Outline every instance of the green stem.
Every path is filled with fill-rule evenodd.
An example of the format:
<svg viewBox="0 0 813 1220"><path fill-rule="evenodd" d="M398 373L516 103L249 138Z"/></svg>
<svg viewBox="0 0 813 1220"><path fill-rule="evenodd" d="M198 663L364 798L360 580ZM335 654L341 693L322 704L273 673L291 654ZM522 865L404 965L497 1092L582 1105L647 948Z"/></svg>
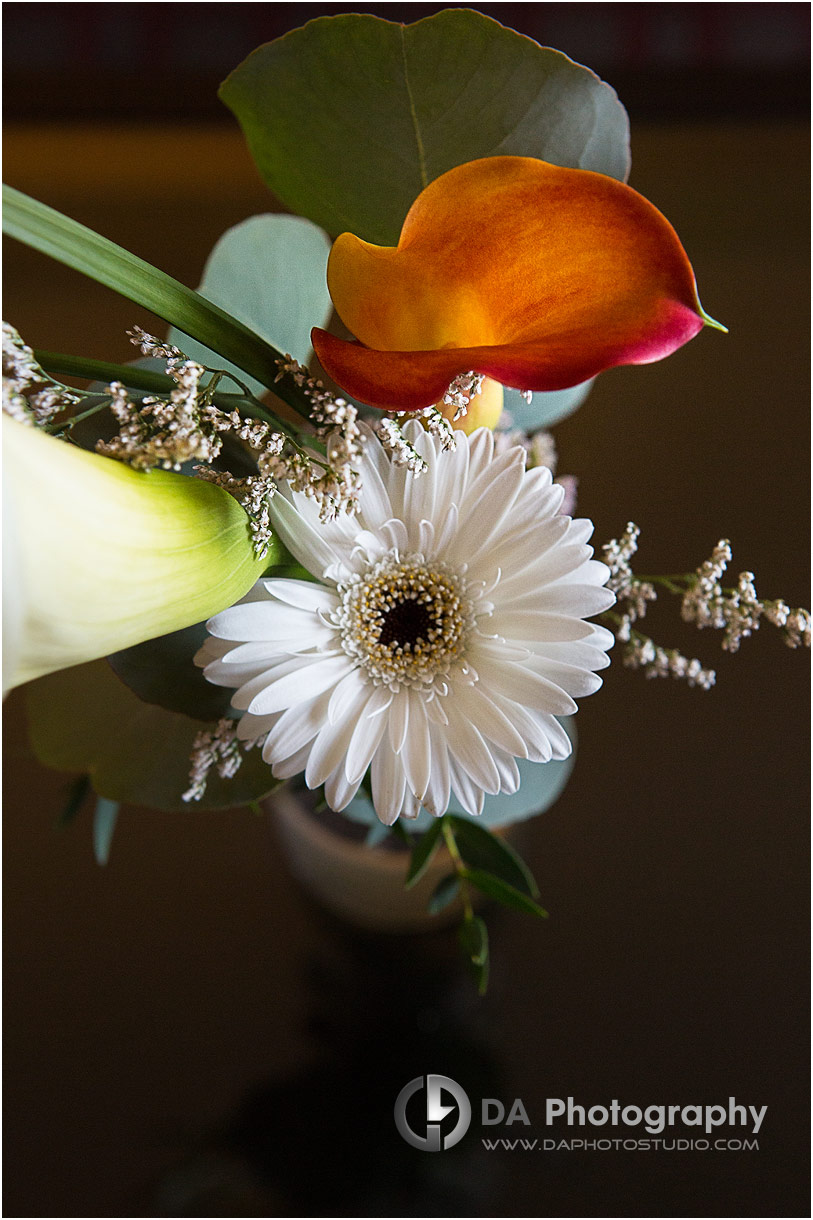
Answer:
<svg viewBox="0 0 813 1220"><path fill-rule="evenodd" d="M634 578L638 581L662 586L668 591L681 597L685 592L692 579L692 574L674 574L658 576L636 574ZM677 582L683 582L681 585Z"/></svg>
<svg viewBox="0 0 813 1220"><path fill-rule="evenodd" d="M53 375L85 378L108 384L114 381L119 381L133 389L166 396L176 389L176 384L168 375L155 371L140 369L133 365L124 365L83 357L34 349L34 357L43 369ZM292 433L291 428L275 417L256 399L251 395L227 393L215 393L212 397L213 404L226 413L238 409L241 414L267 422L287 433Z"/></svg>
<svg viewBox="0 0 813 1220"><path fill-rule="evenodd" d="M109 398L104 397L95 402L93 406L77 414L72 415L67 421L56 426L55 435L60 435L69 430L77 424L101 411L108 405Z"/></svg>
<svg viewBox="0 0 813 1220"><path fill-rule="evenodd" d="M453 864L454 870L461 882L461 897L464 908L465 917L468 921L473 918L474 914L470 896L469 887L465 875L465 866L456 843L453 829L449 819L444 817L442 821L442 829L445 843Z"/></svg>

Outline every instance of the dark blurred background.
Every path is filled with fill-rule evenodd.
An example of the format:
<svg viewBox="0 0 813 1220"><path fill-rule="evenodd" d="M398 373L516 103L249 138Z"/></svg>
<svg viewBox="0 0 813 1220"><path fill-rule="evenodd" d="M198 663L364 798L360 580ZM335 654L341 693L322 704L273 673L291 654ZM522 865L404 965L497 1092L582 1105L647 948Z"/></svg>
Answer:
<svg viewBox="0 0 813 1220"><path fill-rule="evenodd" d="M208 3L196 6L163 3L47 4L6 4L4 43L6 58L5 113L7 119L121 119L134 123L150 118L199 120L224 117L212 86L258 46L317 16L347 12L373 13L394 21L412 22L448 6L414 3L327 5L300 3ZM807 116L810 13L807 3L498 3L475 6L482 12L546 45L557 47L611 81L623 96L632 119L780 115Z"/></svg>
<svg viewBox="0 0 813 1220"><path fill-rule="evenodd" d="M5 1215L331 1215L796 1216L808 1214L808 663L767 627L729 658L713 634L691 632L670 605L653 613L652 634L719 669L712 693L644 680L615 664L579 713L579 761L559 803L531 825L528 852L552 918L543 926L514 914L491 913L493 985L480 1002L457 963L453 936L362 937L323 917L287 876L271 826L243 811L172 816L123 810L106 870L93 864L88 815L66 831L54 830L66 778L39 768L27 752L20 691L5 703ZM664 363L605 374L582 409L556 429L561 472L579 475L580 512L594 519L598 540L616 536L630 517L642 527L641 569L656 572L691 570L724 534L733 540L735 570L754 569L759 591L804 605L809 595L809 79L808 4L582 4L485 4L481 10L590 66L614 85L632 114L633 182L674 223L694 264L705 308L731 328L728 337L707 331ZM227 226L274 205L257 177L232 118L214 98L219 80L259 43L340 6L309 4L9 4L5 4L5 179L95 228L194 287L211 244ZM412 1150L395 1134L391 1106L404 1083L427 1071L452 1076L473 1096L522 1097L533 1122L549 1096L644 1105L737 1102L769 1107L756 1151L484 1153L477 1129L439 1158ZM9 241L5 253L5 315L32 345L120 361L133 356L123 329L155 319L75 274ZM412 21L443 6L386 4L354 9Z"/></svg>

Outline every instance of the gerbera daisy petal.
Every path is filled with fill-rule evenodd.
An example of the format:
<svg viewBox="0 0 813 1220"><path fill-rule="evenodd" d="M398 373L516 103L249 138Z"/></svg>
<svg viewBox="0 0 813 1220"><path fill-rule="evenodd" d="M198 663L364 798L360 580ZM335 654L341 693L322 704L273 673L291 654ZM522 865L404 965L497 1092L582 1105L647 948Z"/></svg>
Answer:
<svg viewBox="0 0 813 1220"><path fill-rule="evenodd" d="M454 704L449 710L450 725L449 750L456 763L487 793L496 793L500 790L499 774L491 751L486 744L483 736L475 726Z"/></svg>
<svg viewBox="0 0 813 1220"><path fill-rule="evenodd" d="M325 721L314 739L305 772L306 783L311 789L324 783L329 775L338 767L345 757L357 725L356 717L361 711L367 696L365 692L360 692L356 703L345 720L335 724Z"/></svg>
<svg viewBox="0 0 813 1220"><path fill-rule="evenodd" d="M363 680L356 670L352 669L334 686L330 694L327 710L327 719L332 724L345 719L356 704L362 691L366 689Z"/></svg>
<svg viewBox="0 0 813 1220"><path fill-rule="evenodd" d="M354 781L348 779L342 766L338 765L325 782L325 796L330 807L338 812L346 808L355 796L359 788L361 776Z"/></svg>
<svg viewBox="0 0 813 1220"><path fill-rule="evenodd" d="M601 679L594 673L577 665L568 664L537 656L535 667L538 672L543 671L546 677L572 697L583 697L595 693L602 685Z"/></svg>
<svg viewBox="0 0 813 1220"><path fill-rule="evenodd" d="M290 579L279 578L272 581L263 581L262 586L272 598L302 610L330 612L338 602L335 593L313 582Z"/></svg>
<svg viewBox="0 0 813 1220"><path fill-rule="evenodd" d="M572 699L559 687L527 666L509 662L498 666L492 666L489 662L481 663L478 672L480 679L486 683L490 689L514 699L528 708L547 712L556 715L568 715L576 711L576 706Z"/></svg>
<svg viewBox="0 0 813 1220"><path fill-rule="evenodd" d="M399 753L403 747L409 727L409 697L407 689L399 692L394 696L389 718L389 741L394 752Z"/></svg>
<svg viewBox="0 0 813 1220"><path fill-rule="evenodd" d="M514 608L495 611L492 620L493 629L502 637L522 642L541 638L553 640L572 641L584 639L589 635L589 626L580 619L545 611Z"/></svg>
<svg viewBox="0 0 813 1220"><path fill-rule="evenodd" d="M365 524L369 530L374 530L384 522L392 517L392 505L383 479L376 463L368 462L365 471L365 476L359 496L359 517Z"/></svg>
<svg viewBox="0 0 813 1220"><path fill-rule="evenodd" d="M232 640L244 640L248 642L262 642L292 639L298 641L299 647L319 646L324 643L324 623L315 613L276 601L265 601L236 605L209 620L207 628L213 635ZM313 644L308 643L309 637L313 637Z"/></svg>
<svg viewBox="0 0 813 1220"><path fill-rule="evenodd" d="M561 760L569 757L573 748L571 740L562 725L552 716L542 714L539 719L551 745L552 755L553 760Z"/></svg>
<svg viewBox="0 0 813 1220"><path fill-rule="evenodd" d="M451 783L448 750L444 736L435 723L430 723L429 730L432 753L429 783L423 799L423 805L432 816L442 816L449 804Z"/></svg>
<svg viewBox="0 0 813 1220"><path fill-rule="evenodd" d="M454 758L450 757L449 761L451 781L451 785L463 809L472 816L477 817L482 813L485 795L485 791L475 783Z"/></svg>
<svg viewBox="0 0 813 1220"><path fill-rule="evenodd" d="M324 535L306 521L302 513L302 505L295 507L282 494L272 497L269 506L269 514L275 530L286 547L305 568L316 575L322 576L329 568L340 560L340 556L326 541Z"/></svg>
<svg viewBox="0 0 813 1220"><path fill-rule="evenodd" d="M474 684L466 689L465 694L464 709L467 715L480 726L482 735L499 747L518 757L527 758L527 746L521 734L488 694L484 693L479 684Z"/></svg>
<svg viewBox="0 0 813 1220"><path fill-rule="evenodd" d="M497 749L493 754L494 762L497 767L500 779L501 791L507 794L513 794L519 789L521 777L514 756L507 752Z"/></svg>
<svg viewBox="0 0 813 1220"><path fill-rule="evenodd" d="M303 772L310 752L310 743L289 757L277 758L274 752L266 747L263 748L262 754L263 760L271 765L273 777L279 780L286 780Z"/></svg>
<svg viewBox="0 0 813 1220"><path fill-rule="evenodd" d="M322 659L308 658L308 665L298 666L295 661L286 666L286 672L268 685L265 690L255 695L247 709L254 714L261 714L284 709L296 703L302 703L330 688L352 668L343 654Z"/></svg>
<svg viewBox="0 0 813 1220"><path fill-rule="evenodd" d="M453 558L461 562L471 562L479 551L488 547L512 508L521 486L524 470L519 461L514 461L507 469L495 474L492 480L483 485L479 478L474 486L481 485L477 496L469 495L461 510L461 523L450 552Z"/></svg>
<svg viewBox="0 0 813 1220"><path fill-rule="evenodd" d="M345 772L348 782L358 785L366 773L372 759L386 728L386 722L384 716L375 716L370 723L367 717L365 711L357 722L346 752L345 765Z"/></svg>
<svg viewBox="0 0 813 1220"><path fill-rule="evenodd" d="M244 713L238 729L241 739L263 738L263 757L280 780L302 771L309 787L325 785L326 799L336 810L346 807L369 768L373 803L382 822L415 817L422 806L440 817L453 795L472 817L482 812L485 793L514 792L520 780L516 759L544 762L568 756L572 744L556 718L576 711L575 699L597 690L613 635L583 617L606 609L615 599L604 587L609 570L591 558L591 524L558 516L562 493L546 470L525 471L521 449L495 457L491 433L456 434L456 449L444 452L438 440L412 422L405 430L429 467L419 480L390 461L375 436L367 431L360 472L364 486L359 517L321 527L310 501L284 487L274 499L280 532L294 554L316 576L316 583L264 578L242 602L210 620L210 639L195 658L212 682L236 687L232 705Z"/></svg>
<svg viewBox="0 0 813 1220"><path fill-rule="evenodd" d="M386 743L382 743L374 755L371 766L371 783L375 807L379 820L390 826L398 819L403 803L406 779L403 769L397 756Z"/></svg>
<svg viewBox="0 0 813 1220"><path fill-rule="evenodd" d="M243 681L236 695L231 698L232 706L238 710L246 711L256 696L266 690L269 685L288 674L298 671L300 667L300 662L294 658L277 657L272 665L253 667L252 675L247 681ZM267 708L266 713L284 710L281 708ZM203 672L208 678L210 666ZM226 662L221 672L227 673ZM222 681L216 684L222 685Z"/></svg>
<svg viewBox="0 0 813 1220"><path fill-rule="evenodd" d="M290 707L278 717L274 726L269 732L265 744L267 748L280 757L287 757L299 751L313 740L324 722L330 699L330 692L324 692L307 703ZM242 723L247 719L256 719L244 717Z"/></svg>
<svg viewBox="0 0 813 1220"><path fill-rule="evenodd" d="M431 751L429 726L420 695L411 690L408 695L409 701L409 730L403 742L400 753L402 763L409 787L418 800L422 800L429 784L431 757Z"/></svg>
<svg viewBox="0 0 813 1220"><path fill-rule="evenodd" d="M536 656L547 659L558 665L564 664L586 670L599 670L607 667L610 663L610 658L604 650L584 640L565 644L559 643L535 643L532 650Z"/></svg>

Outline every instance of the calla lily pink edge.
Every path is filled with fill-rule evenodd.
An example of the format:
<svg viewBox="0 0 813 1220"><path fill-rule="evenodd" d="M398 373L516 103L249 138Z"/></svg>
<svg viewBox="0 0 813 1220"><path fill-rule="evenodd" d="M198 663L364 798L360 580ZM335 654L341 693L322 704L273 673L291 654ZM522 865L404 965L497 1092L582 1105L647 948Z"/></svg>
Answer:
<svg viewBox="0 0 813 1220"><path fill-rule="evenodd" d="M672 226L654 206L623 182L589 171L567 169L526 157L494 157L463 164L433 181L417 198L405 220L397 247L376 246L345 232L335 241L328 264L328 284L337 312L357 342L342 340L317 327L312 333L313 346L325 371L349 394L370 406L412 412L438 402L456 376L473 370L515 389L535 391L566 389L616 365L650 363L673 353L707 325L719 326L700 307L692 267Z"/></svg>

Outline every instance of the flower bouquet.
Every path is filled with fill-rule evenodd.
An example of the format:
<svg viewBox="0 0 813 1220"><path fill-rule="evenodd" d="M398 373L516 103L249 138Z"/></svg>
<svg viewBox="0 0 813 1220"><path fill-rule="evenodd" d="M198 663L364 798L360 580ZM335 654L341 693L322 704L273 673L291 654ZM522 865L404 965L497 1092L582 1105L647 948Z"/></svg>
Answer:
<svg viewBox="0 0 813 1220"><path fill-rule="evenodd" d="M95 793L94 842L105 860L121 802L163 809L257 805L284 782L314 794L311 817L339 815L366 829L370 851L388 834L410 848L403 881L413 887L441 865L427 898L430 912L458 911L464 952L483 991L488 978L488 940L478 895L544 917L534 877L500 831L547 808L565 785L573 759L575 702L597 691L611 658L650 677L675 677L707 690L715 679L707 664L653 640L640 624L659 592L674 600L684 621L719 630L729 652L764 622L777 626L790 646L810 645L810 614L758 594L751 572L725 577L732 550L724 538L693 571L657 576L633 570L639 529L620 515L617 537L592 550L592 522L578 516L576 479L557 475L552 427L583 404L595 377L611 368L663 360L702 331L725 330L701 308L689 259L667 218L630 187L627 116L612 89L586 69L470 10L449 10L405 27L370 16L323 17L256 51L223 84L220 95L239 121L260 174L289 214L252 216L220 238L196 292L59 212L7 188L3 231L128 297L170 326L129 332L140 357L128 366L39 350L4 325L5 688L26 683L31 742L43 764L74 773L66 817Z"/></svg>

